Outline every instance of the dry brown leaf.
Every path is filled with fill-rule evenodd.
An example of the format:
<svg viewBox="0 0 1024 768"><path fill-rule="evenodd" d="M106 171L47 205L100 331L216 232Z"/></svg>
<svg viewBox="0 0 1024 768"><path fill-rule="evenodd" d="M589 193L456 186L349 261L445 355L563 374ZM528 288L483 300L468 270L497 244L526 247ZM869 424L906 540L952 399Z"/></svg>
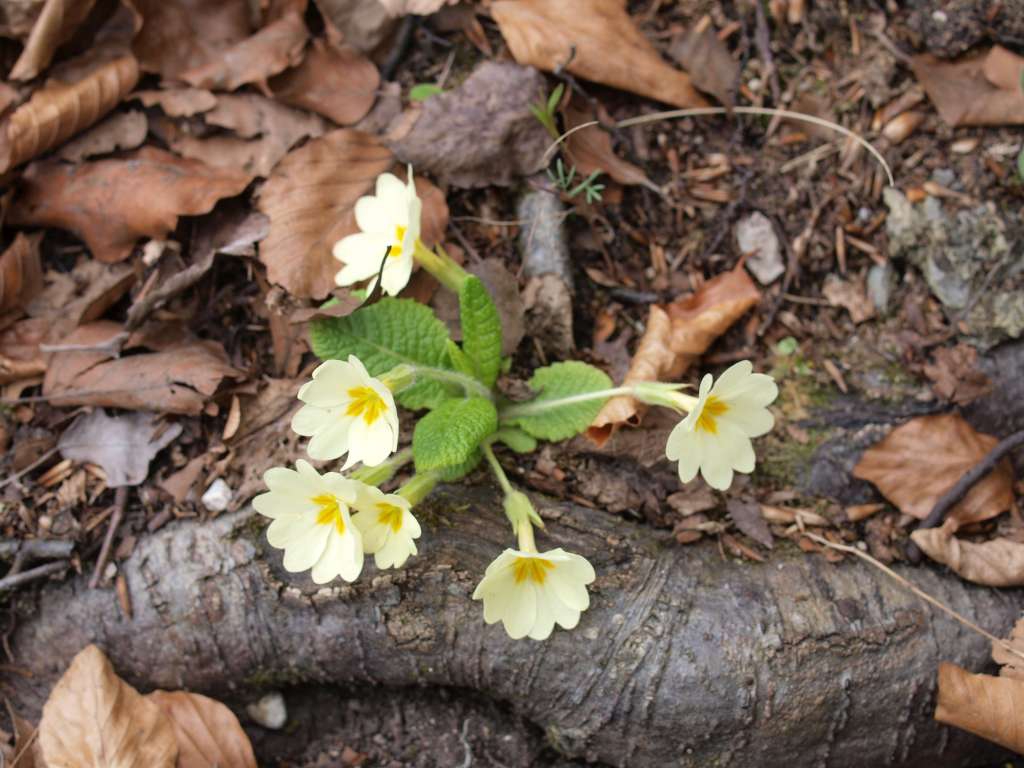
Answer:
<svg viewBox="0 0 1024 768"><path fill-rule="evenodd" d="M267 79L299 63L309 33L300 13L289 13L269 24L252 36L220 52L218 56L181 74L180 78L197 88L232 91L248 83L260 84L265 91Z"/></svg>
<svg viewBox="0 0 1024 768"><path fill-rule="evenodd" d="M912 57L911 65L915 75L926 91L944 122L952 126L1024 124L1024 93L1021 88L1021 73L1024 69L1024 58L996 45L988 51L950 62L927 54Z"/></svg>
<svg viewBox="0 0 1024 768"><path fill-rule="evenodd" d="M544 90L544 79L535 70L508 62L483 61L457 89L436 95L416 107L419 117L406 135L390 144L401 161L412 163L415 168L436 176L439 180L460 187L507 186L516 182L519 177L537 172L543 167L544 151L552 141L531 111L531 105Z"/></svg>
<svg viewBox="0 0 1024 768"><path fill-rule="evenodd" d="M0 16L0 37L12 38L18 40L25 40L29 36L44 5L44 0L21 0L17 2L5 2L2 7L3 12Z"/></svg>
<svg viewBox="0 0 1024 768"><path fill-rule="evenodd" d="M137 486L146 480L151 460L182 433L182 425L159 423L155 414L145 412L108 416L101 408L79 415L63 433L58 442L58 448L64 458L98 465L104 471L106 487Z"/></svg>
<svg viewBox="0 0 1024 768"><path fill-rule="evenodd" d="M98 321L80 327L61 342L60 350L51 354L43 384L43 393L56 405L90 405L193 415L200 413L208 398L214 394L223 378L240 376L229 363L222 347L215 342L185 339L154 352L138 354L112 359L103 345L117 345L122 333L121 325L107 321Z"/></svg>
<svg viewBox="0 0 1024 768"><path fill-rule="evenodd" d="M81 80L72 84L53 83L35 92L29 101L16 109L0 126L0 173L37 156L95 123L115 107L134 86L138 79L138 65L132 56L123 56L94 69Z"/></svg>
<svg viewBox="0 0 1024 768"><path fill-rule="evenodd" d="M39 249L42 233L27 235L19 232L14 241L0 256L0 314L23 307L31 301L43 290L44 284Z"/></svg>
<svg viewBox="0 0 1024 768"><path fill-rule="evenodd" d="M83 239L97 260L115 262L128 258L139 237L163 238L174 229L179 216L208 213L219 199L239 194L251 180L250 175L239 171L212 168L200 162L180 158L160 149L145 147L128 156L71 166L53 161L39 162L28 168L24 175L24 185L11 210L11 221L20 225L57 226L70 230Z"/></svg>
<svg viewBox="0 0 1024 768"><path fill-rule="evenodd" d="M391 17L400 17L410 15L430 15L440 10L443 6L456 4L460 0L378 0Z"/></svg>
<svg viewBox="0 0 1024 768"><path fill-rule="evenodd" d="M143 71L159 73L165 80L179 79L184 72L218 59L226 49L249 37L251 32L248 0L220 0L213 2L206 0L128 0L143 19L142 26L132 45Z"/></svg>
<svg viewBox="0 0 1024 768"><path fill-rule="evenodd" d="M160 707L173 726L179 750L177 768L256 768L257 763L248 737L234 714L222 703L198 694L181 691L170 692L157 690L145 697Z"/></svg>
<svg viewBox="0 0 1024 768"><path fill-rule="evenodd" d="M270 83L274 96L280 101L318 113L341 125L349 125L359 121L369 112L376 99L380 78L377 68L367 57L351 46L315 39L299 65L273 78Z"/></svg>
<svg viewBox="0 0 1024 768"><path fill-rule="evenodd" d="M676 379L722 334L748 310L760 300L760 293L740 262L733 270L712 278L691 296L676 300L662 309L655 305L651 306L647 327L623 383L646 380L669 381ZM643 405L630 396L617 396L607 402L586 432L587 437L598 446L603 445L617 428L624 424L638 424Z"/></svg>
<svg viewBox="0 0 1024 768"><path fill-rule="evenodd" d="M57 153L60 158L74 162L79 162L90 157L111 153L118 150L128 150L137 148L144 142L148 131L148 124L145 114L139 111L116 112L62 146Z"/></svg>
<svg viewBox="0 0 1024 768"><path fill-rule="evenodd" d="M44 707L39 727L39 741L45 764L56 767L116 766L120 768L175 768L178 750L172 726L160 708L119 678L102 652L94 645L89 645L79 653L53 689Z"/></svg>
<svg viewBox="0 0 1024 768"><path fill-rule="evenodd" d="M992 659L1001 666L1000 675L1004 677L1012 678L1024 681L1024 660L1020 654L1024 654L1024 618L1017 620L1006 643L1017 653L1012 652L1001 643L992 643Z"/></svg>
<svg viewBox="0 0 1024 768"><path fill-rule="evenodd" d="M848 311L853 322L859 324L874 317L876 313L875 305L867 295L864 279L845 280L831 273L826 279L821 292L831 305L842 307Z"/></svg>
<svg viewBox="0 0 1024 768"><path fill-rule="evenodd" d="M940 414L915 418L896 428L883 440L865 451L853 472L854 476L872 483L901 511L918 519L924 519L942 495L983 458L999 441L994 437L977 432L958 414ZM949 517L961 525L988 519L1008 509L1013 500L1013 474L1008 460L1004 460L992 472L973 487L964 499L951 510Z"/></svg>
<svg viewBox="0 0 1024 768"><path fill-rule="evenodd" d="M947 566L963 578L974 583L995 587L1024 586L1024 545L1004 538L999 538L980 543L975 543L957 538L945 527L915 530L910 537L929 558Z"/></svg>
<svg viewBox="0 0 1024 768"><path fill-rule="evenodd" d="M1024 719L1019 715L1024 709L1024 681L1017 679L977 674L973 674L952 663L942 662L939 667L938 680L938 699L935 715L937 721L960 728L1019 753L1024 753Z"/></svg>
<svg viewBox="0 0 1024 768"><path fill-rule="evenodd" d="M379 0L313 0L325 20L325 31L327 39L336 43L345 41L354 46L361 52L369 54L377 48L395 29L399 21L389 15Z"/></svg>
<svg viewBox="0 0 1024 768"><path fill-rule="evenodd" d="M612 148L611 136L599 126L595 125L575 131L565 141L566 150L580 177L585 177L597 170L606 173L614 180L622 184L643 185L655 191L660 191L646 176L640 168L616 155ZM593 111L576 96L562 111L567 131L585 123L594 121L595 117Z"/></svg>
<svg viewBox="0 0 1024 768"><path fill-rule="evenodd" d="M934 392L940 397L961 406L966 405L991 391L992 384L988 377L977 365L977 351L971 344L959 343L953 347L937 347L933 353L933 362L923 365L923 372L932 382Z"/></svg>
<svg viewBox="0 0 1024 768"><path fill-rule="evenodd" d="M67 41L88 15L96 0L47 0L31 31L24 48L9 75L10 80L31 80L44 70L49 65L58 46Z"/></svg>
<svg viewBox="0 0 1024 768"><path fill-rule="evenodd" d="M141 100L145 107L159 106L164 113L173 117L186 117L212 110L218 103L217 97L212 93L206 90L191 88L172 88L164 90L143 90L132 93L129 98Z"/></svg>
<svg viewBox="0 0 1024 768"><path fill-rule="evenodd" d="M709 16L705 16L698 22L680 39L670 47L669 54L691 75L694 85L700 90L715 96L721 104L731 108L734 104L734 95L739 81L740 67L716 33Z"/></svg>
<svg viewBox="0 0 1024 768"><path fill-rule="evenodd" d="M563 68L574 75L632 92L682 108L706 106L708 102L694 89L690 76L668 64L635 25L626 10L624 0L576 0L572 2L551 2L547 0L500 0L491 4L491 13L517 62L551 72Z"/></svg>

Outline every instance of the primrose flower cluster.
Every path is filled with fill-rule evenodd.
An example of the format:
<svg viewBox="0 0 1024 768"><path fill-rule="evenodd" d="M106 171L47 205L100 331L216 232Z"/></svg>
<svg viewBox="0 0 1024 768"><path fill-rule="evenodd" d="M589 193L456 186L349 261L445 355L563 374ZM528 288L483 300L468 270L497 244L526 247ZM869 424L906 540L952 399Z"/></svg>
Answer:
<svg viewBox="0 0 1024 768"><path fill-rule="evenodd" d="M538 440L561 441L585 431L608 398L623 394L685 415L667 438L666 456L677 463L681 482L690 482L699 473L714 489L728 489L736 472L752 473L756 460L751 441L774 427L769 407L779 393L774 381L743 360L714 380L710 374L703 377L696 396L684 394L682 384L643 381L616 388L601 370L575 360L538 368L528 382L536 397L524 402L510 402L494 388L500 372L508 369L501 350L501 324L497 310L482 282L451 260L440 247L428 249L420 239L422 206L409 169L406 183L388 172L377 179L375 194L359 199L354 210L359 231L337 242L332 252L342 265L335 282L344 287L366 282L371 297L377 284L389 298L371 300L347 317L316 318L311 324L312 349L324 361L297 393L302 404L290 425L298 435L309 438L305 449L312 460L341 462L340 471L319 472L306 460L265 472L267 491L254 499L255 510L272 520L266 532L269 544L284 550L283 567L292 572L310 571L313 582L354 581L362 572L365 556L372 553L377 569L400 568L415 554L422 529L412 511L440 482L458 480L486 460L504 494L503 508L516 542L488 564L472 596L482 602L485 623L501 623L510 638L547 639L556 625L572 630L588 607L595 570L584 557L559 547L540 552L534 530L545 526L528 496L512 486L494 450L499 443L520 454L536 450ZM462 342L457 344L427 306L398 297L417 263L459 298ZM399 405L421 414L412 433L411 447L400 450ZM393 494L380 489L410 462L415 471Z"/></svg>

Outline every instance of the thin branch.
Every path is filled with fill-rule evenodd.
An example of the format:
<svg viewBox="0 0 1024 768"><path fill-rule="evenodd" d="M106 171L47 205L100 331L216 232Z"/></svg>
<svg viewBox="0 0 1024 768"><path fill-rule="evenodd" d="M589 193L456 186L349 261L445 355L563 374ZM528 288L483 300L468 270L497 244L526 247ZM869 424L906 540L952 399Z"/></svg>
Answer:
<svg viewBox="0 0 1024 768"><path fill-rule="evenodd" d="M98 585L104 569L108 560L114 537L124 515L127 499L128 487L122 486L117 488L115 492L114 509L96 564L92 577L89 583L90 589L95 589Z"/></svg>
<svg viewBox="0 0 1024 768"><path fill-rule="evenodd" d="M0 591L9 590L29 582L66 570L70 564L68 560L54 561L56 562L47 563L25 571L12 575L0 579Z"/></svg>

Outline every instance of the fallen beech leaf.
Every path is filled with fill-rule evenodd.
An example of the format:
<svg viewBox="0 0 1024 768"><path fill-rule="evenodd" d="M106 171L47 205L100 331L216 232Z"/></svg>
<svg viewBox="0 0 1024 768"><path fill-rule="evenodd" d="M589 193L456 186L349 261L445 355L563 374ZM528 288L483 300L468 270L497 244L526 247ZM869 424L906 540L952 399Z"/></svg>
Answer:
<svg viewBox="0 0 1024 768"><path fill-rule="evenodd" d="M22 52L8 76L11 80L32 80L49 65L58 46L67 41L88 15L96 0L47 0L33 27Z"/></svg>
<svg viewBox="0 0 1024 768"><path fill-rule="evenodd" d="M656 305L651 306L647 327L623 383L646 380L670 381L676 379L722 334L748 310L760 300L760 293L740 262L732 271L718 275L707 282L691 296L676 300L662 309ZM631 396L617 396L607 402L586 432L587 437L598 446L603 445L617 428L626 423L638 425L643 406Z"/></svg>
<svg viewBox="0 0 1024 768"><path fill-rule="evenodd" d="M96 68L81 80L69 85L54 83L35 92L29 101L16 109L0 126L0 173L39 155L93 124L115 107L134 86L138 79L138 65L132 56L124 56Z"/></svg>
<svg viewBox="0 0 1024 768"><path fill-rule="evenodd" d="M42 233L27 235L19 232L14 241L0 256L0 314L25 306L43 290L44 284L39 249Z"/></svg>
<svg viewBox="0 0 1024 768"><path fill-rule="evenodd" d="M136 354L114 359L102 351L104 342L119 348L123 329L116 322L100 321L81 326L62 341L62 351L52 353L43 383L43 393L56 405L91 405L138 410L154 410L164 413L197 415L225 377L236 377L240 374L231 367L221 346L213 341L185 340L156 352Z"/></svg>
<svg viewBox="0 0 1024 768"><path fill-rule="evenodd" d="M853 322L858 324L874 317L876 313L875 306L867 294L864 280L845 280L831 273L826 278L822 290L824 296L832 306L839 306L844 308L848 311Z"/></svg>
<svg viewBox="0 0 1024 768"><path fill-rule="evenodd" d="M910 537L929 558L947 566L963 578L974 583L995 587L1024 586L1024 545L1004 538L999 538L980 543L974 543L957 538L944 527L915 530Z"/></svg>
<svg viewBox="0 0 1024 768"><path fill-rule="evenodd" d="M1024 753L1024 719L1019 715L1024 709L1024 682L1019 679L973 674L952 663L940 662L938 677L938 699L934 716L937 721L960 728L1019 753Z"/></svg>
<svg viewBox="0 0 1024 768"><path fill-rule="evenodd" d="M933 353L933 362L923 365L923 372L932 382L933 391L941 398L961 406L968 404L991 391L992 383L986 374L977 367L977 351L971 344L959 343L953 347L937 347Z"/></svg>
<svg viewBox="0 0 1024 768"><path fill-rule="evenodd" d="M954 485L963 474L975 466L999 441L994 437L977 432L958 414L940 414L915 418L896 428L883 440L865 451L853 472L854 477L870 481L901 511L918 519L924 519L942 495ZM992 472L973 487L964 499L951 510L949 517L961 525L988 519L1008 509L1013 500L1013 474L1008 460L1003 460Z"/></svg>
<svg viewBox="0 0 1024 768"><path fill-rule="evenodd" d="M911 67L944 121L952 126L1024 124L1024 93L1021 89L1021 72L1024 68L1024 59L998 45L987 51L951 62L939 59L929 54L914 56L911 60Z"/></svg>
<svg viewBox="0 0 1024 768"><path fill-rule="evenodd" d="M358 198L371 192L378 174L391 169L394 159L390 151L373 135L349 129L340 129L312 141L290 153L277 165L260 193L259 209L271 218L270 235L261 243L260 258L267 267L268 278L296 296L322 298L334 287L334 276L342 265L330 254L334 243L340 238L357 231L352 207ZM447 225L448 212L443 193L421 177L415 177L417 192L423 202L422 221L422 240L429 245L438 240ZM401 176L405 169L395 169Z"/></svg>
<svg viewBox="0 0 1024 768"><path fill-rule="evenodd" d="M574 131L566 140L565 144L567 152L580 177L585 178L595 171L602 171L619 183L633 185L642 185L656 192L661 192L647 177L640 168L616 155L612 148L611 136L599 126L595 125ZM592 122L595 118L593 111L576 96L562 111L567 131L585 123Z"/></svg>
<svg viewBox="0 0 1024 768"><path fill-rule="evenodd" d="M115 113L62 146L56 154L63 159L78 163L89 157L106 154L119 150L135 149L144 142L148 131L148 124L145 114L139 111Z"/></svg>
<svg viewBox="0 0 1024 768"><path fill-rule="evenodd" d="M123 158L103 160L72 166L53 161L38 162L27 169L24 175L24 185L10 213L12 224L58 226L72 231L83 239L97 260L115 262L128 258L139 237L163 238L174 229L179 216L208 213L219 199L238 195L252 179L249 174L226 169L215 169L199 162L180 158L160 149L145 147Z"/></svg>
<svg viewBox="0 0 1024 768"><path fill-rule="evenodd" d="M422 104L420 114L412 128L404 137L390 144L399 159L413 164L414 168L435 175L442 181L459 187L508 186L522 176L534 173L543 167L543 152L552 141L529 109L544 90L544 80L535 70L510 63L483 61L459 88L432 97ZM496 100L495 93L502 93L502 98Z"/></svg>
<svg viewBox="0 0 1024 768"><path fill-rule="evenodd" d="M292 12L269 24L252 36L220 52L218 56L181 74L180 78L194 87L227 91L232 91L248 83L262 84L266 90L266 79L299 63L308 35L308 31L300 14Z"/></svg>
<svg viewBox="0 0 1024 768"><path fill-rule="evenodd" d="M753 501L733 498L727 501L727 508L730 517L740 531L768 549L773 549L773 535L761 511L761 507Z"/></svg>
<svg viewBox="0 0 1024 768"><path fill-rule="evenodd" d="M213 2L206 0L128 0L143 19L143 25L131 45L143 71L159 73L165 80L179 80L184 72L204 65L219 58L225 50L249 37L251 32L248 0L220 0Z"/></svg>
<svg viewBox="0 0 1024 768"><path fill-rule="evenodd" d="M690 76L668 64L633 23L625 8L625 0L576 0L572 2L551 2L547 0L500 0L491 4L491 13L517 62L551 72L563 68L572 74L683 108L704 106L708 104L693 87Z"/></svg>
<svg viewBox="0 0 1024 768"><path fill-rule="evenodd" d="M132 93L129 98L141 100L145 107L159 106L164 113L173 117L186 117L212 110L218 103L217 97L209 91L193 88L172 88L164 90L143 90Z"/></svg>
<svg viewBox="0 0 1024 768"><path fill-rule="evenodd" d="M460 0L378 0L392 17L400 17L408 15L430 15L440 10L443 6L456 4Z"/></svg>
<svg viewBox="0 0 1024 768"><path fill-rule="evenodd" d="M379 0L313 0L316 6L324 18L327 38L332 42L337 43L343 40L357 48L360 52L368 54L375 50L396 28L398 20L389 15Z"/></svg>
<svg viewBox="0 0 1024 768"><path fill-rule="evenodd" d="M1004 677L1012 678L1024 681L1024 658L1017 654L1024 654L1024 619L1018 619L1006 643L1018 653L1013 653L1002 644L994 642L992 648L992 659L1001 666L1000 675Z"/></svg>
<svg viewBox="0 0 1024 768"><path fill-rule="evenodd" d="M44 0L24 0L20 2L7 2L3 4L3 12L0 16L0 37L10 38L23 41L29 36L44 5Z"/></svg>
<svg viewBox="0 0 1024 768"><path fill-rule="evenodd" d="M677 61L691 75L693 83L700 90L715 96L721 104L731 108L734 104L734 94L739 81L740 67L716 33L709 16L705 16L698 22L680 39L669 48L669 55Z"/></svg>
<svg viewBox="0 0 1024 768"><path fill-rule="evenodd" d="M148 476L150 460L180 435L183 427L179 424L158 424L156 414L141 412L110 417L101 408L79 416L65 431L57 443L63 458L99 465L105 473L107 487L132 486L141 484Z"/></svg>
<svg viewBox="0 0 1024 768"><path fill-rule="evenodd" d="M38 737L45 765L81 768L96 766L116 766L120 768L175 768L178 751L173 729L168 719L157 705L144 697L118 677L104 654L94 645L89 645L79 653L53 689L44 707Z"/></svg>
<svg viewBox="0 0 1024 768"><path fill-rule="evenodd" d="M177 768L256 768L257 763L248 737L234 714L222 703L201 695L182 691L170 692L157 690L145 697L159 706L173 726L179 750Z"/></svg>
<svg viewBox="0 0 1024 768"><path fill-rule="evenodd" d="M310 110L326 117L341 125L349 125L357 122L369 112L377 97L377 90L380 84L380 75L375 65L367 57L351 46L315 39L299 65L273 78L269 84L275 97L284 103Z"/></svg>

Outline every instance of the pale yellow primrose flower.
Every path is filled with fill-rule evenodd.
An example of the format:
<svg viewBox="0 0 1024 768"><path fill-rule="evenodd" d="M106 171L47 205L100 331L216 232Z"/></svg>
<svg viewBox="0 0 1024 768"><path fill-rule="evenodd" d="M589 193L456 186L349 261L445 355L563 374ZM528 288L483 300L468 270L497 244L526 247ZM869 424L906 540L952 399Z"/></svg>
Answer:
<svg viewBox="0 0 1024 768"><path fill-rule="evenodd" d="M755 456L750 439L767 433L774 426L774 417L766 408L778 396L778 388L773 379L765 374L752 373L752 364L748 361L741 361L728 368L714 384L711 374L705 375L700 385L697 403L683 421L673 429L667 441L666 452L668 459L679 462L679 476L682 483L690 482L699 471L707 483L715 489L726 490L731 484L734 472L751 473L755 466Z"/></svg>
<svg viewBox="0 0 1024 768"><path fill-rule="evenodd" d="M526 636L536 640L543 640L549 637L556 623L566 629L577 627L581 613L589 607L589 596L586 586L595 579L594 569L584 557L558 549L540 553L507 549L490 564L473 595L473 600L483 600L485 622L490 625L500 620L511 639L519 639Z"/></svg>
<svg viewBox="0 0 1024 768"><path fill-rule="evenodd" d="M313 373L313 379L299 389L298 398L307 404L293 416L292 429L300 435L311 437L307 449L309 456L317 460L330 460L348 454L343 470L360 461L367 466L376 466L385 460L397 449L399 433L398 413L392 393L382 381L370 376L357 357L350 355L347 362L336 360L325 361Z"/></svg>
<svg viewBox="0 0 1024 768"><path fill-rule="evenodd" d="M374 555L376 566L381 569L402 567L410 555L418 554L414 540L421 535L420 525L411 512L411 503L401 495L384 493L374 486L362 485L356 504L356 513L352 518L353 523L361 531L365 553Z"/></svg>
<svg viewBox="0 0 1024 768"><path fill-rule="evenodd" d="M267 530L267 540L273 546L284 550L283 566L289 572L301 572L312 568L312 580L321 585L339 576L350 583L360 575L364 560L362 537L350 518L350 508L356 501L360 484L332 471L321 476L307 461L297 460L295 470L279 467L269 469L263 476L269 492L258 495L253 501L253 506L259 513L273 519Z"/></svg>
<svg viewBox="0 0 1024 768"><path fill-rule="evenodd" d="M382 288L389 295L397 295L408 282L412 271L414 252L420 235L422 203L417 195L410 166L407 184L390 173L381 174L376 180L376 195L360 197L354 206L355 220L361 231L341 239L333 246L333 256L346 265L335 275L337 285L346 286L378 276L387 247L392 246L383 268ZM372 292L376 279L368 288Z"/></svg>

